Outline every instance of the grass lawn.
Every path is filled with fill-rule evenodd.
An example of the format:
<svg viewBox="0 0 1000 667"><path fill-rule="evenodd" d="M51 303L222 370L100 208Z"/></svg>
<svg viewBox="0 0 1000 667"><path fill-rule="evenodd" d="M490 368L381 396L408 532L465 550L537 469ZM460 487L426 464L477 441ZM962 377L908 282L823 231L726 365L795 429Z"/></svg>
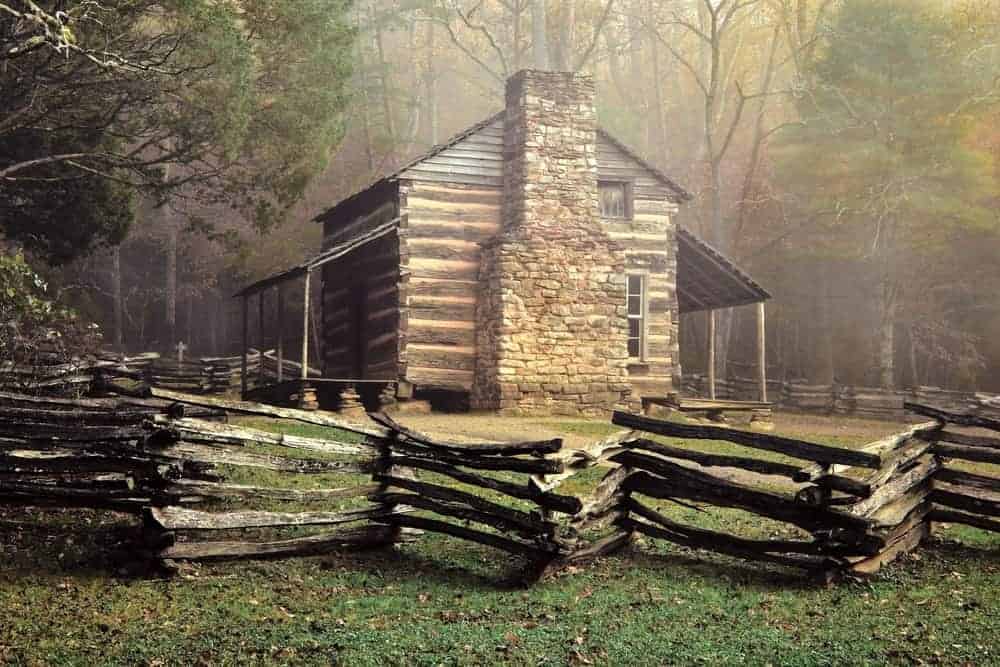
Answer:
<svg viewBox="0 0 1000 667"><path fill-rule="evenodd" d="M171 581L120 577L105 547L130 526L130 518L86 511L0 510L0 664L56 665L445 664L585 665L590 664L772 664L776 665L881 664L1000 664L1000 550L1000 539L972 529L946 528L919 552L870 579L822 587L794 572L646 541L631 551L525 589L511 583L523 564L497 551L437 535L383 551L287 560L190 566ZM777 432L854 446L894 430L896 426L859 422L844 430L843 421L781 416ZM666 514L707 527L722 525L746 535L772 534L776 528L737 511L702 514L666 503L658 505ZM600 422L526 421L525 428L597 438L611 430ZM270 485L339 484L333 477L311 478L241 471L232 481ZM579 491L596 482L602 471L594 470L569 482ZM329 433L320 429L283 424L285 430L306 436ZM710 442L706 448L724 451L732 446Z"/></svg>

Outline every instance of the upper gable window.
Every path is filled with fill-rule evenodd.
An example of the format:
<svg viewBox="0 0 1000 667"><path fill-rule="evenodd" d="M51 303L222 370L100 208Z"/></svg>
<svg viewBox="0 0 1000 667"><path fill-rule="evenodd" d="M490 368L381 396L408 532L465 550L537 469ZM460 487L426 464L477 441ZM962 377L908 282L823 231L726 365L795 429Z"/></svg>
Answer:
<svg viewBox="0 0 1000 667"><path fill-rule="evenodd" d="M630 183L622 181L599 181L598 186L600 205L600 216L607 218L632 219L632 188Z"/></svg>

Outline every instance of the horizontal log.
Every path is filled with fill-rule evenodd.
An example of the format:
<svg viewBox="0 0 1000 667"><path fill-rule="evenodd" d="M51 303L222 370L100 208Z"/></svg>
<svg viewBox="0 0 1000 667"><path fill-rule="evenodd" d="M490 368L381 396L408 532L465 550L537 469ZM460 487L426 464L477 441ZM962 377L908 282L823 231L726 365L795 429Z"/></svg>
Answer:
<svg viewBox="0 0 1000 667"><path fill-rule="evenodd" d="M1000 503L995 496L991 497L972 489L964 489L961 493L941 488L935 487L929 497L932 503L946 507L994 517L1000 516Z"/></svg>
<svg viewBox="0 0 1000 667"><path fill-rule="evenodd" d="M996 464L1000 464L1000 450L990 449L982 447L961 445L956 445L943 442L937 442L932 445L931 450L938 455L962 460Z"/></svg>
<svg viewBox="0 0 1000 667"><path fill-rule="evenodd" d="M880 455L888 455L914 438L925 439L932 438L941 428L940 423L933 421L916 425L906 430L867 444L861 447L859 451ZM853 466L838 465L830 466L826 464L814 464L801 469L794 479L798 482L808 482L813 481L822 476L840 473Z"/></svg>
<svg viewBox="0 0 1000 667"><path fill-rule="evenodd" d="M455 503L463 503L483 512L493 515L505 521L509 525L534 534L552 534L556 528L553 523L538 519L527 513L498 504L475 495L451 488L394 475L376 475L377 479L389 487L401 488L429 498Z"/></svg>
<svg viewBox="0 0 1000 667"><path fill-rule="evenodd" d="M91 442L144 440L150 432L142 426L96 426L40 423L35 421L22 421L17 423L7 422L0 422L0 437L21 438L34 442Z"/></svg>
<svg viewBox="0 0 1000 667"><path fill-rule="evenodd" d="M172 459L201 462L213 465L229 465L258 468L284 472L291 472L308 474L329 473L344 473L363 474L372 472L373 464L365 462L342 462L292 459L284 457L236 451L216 446L185 442L179 442L157 450L159 454Z"/></svg>
<svg viewBox="0 0 1000 667"><path fill-rule="evenodd" d="M475 330L471 328L442 326L434 326L411 322L408 329L408 341L414 343L437 345L450 345L464 347L476 345Z"/></svg>
<svg viewBox="0 0 1000 667"><path fill-rule="evenodd" d="M456 453L427 446L421 443L415 443L404 438L394 442L391 446L392 452L400 452L409 456L424 457L429 457L439 462L479 470L517 472L531 474L550 474L563 472L564 467L563 462L558 460L538 459L522 459L509 456L479 456L466 453Z"/></svg>
<svg viewBox="0 0 1000 667"><path fill-rule="evenodd" d="M164 489L164 494L182 496L201 496L209 498L237 498L251 500L261 499L305 502L367 496L378 491L379 484L371 484L339 488L302 490L216 483L180 479L173 482Z"/></svg>
<svg viewBox="0 0 1000 667"><path fill-rule="evenodd" d="M957 432L946 429L937 434L936 441L972 447L982 447L996 449L1000 449L1000 438L972 435Z"/></svg>
<svg viewBox="0 0 1000 667"><path fill-rule="evenodd" d="M517 498L532 501L544 508L568 514L577 514L583 505L578 498L541 491L527 484L517 484L463 471L453 466L426 459L414 457L394 456L391 463L401 466L420 469L445 475L463 483L499 492Z"/></svg>
<svg viewBox="0 0 1000 667"><path fill-rule="evenodd" d="M462 453L467 453L479 455L516 455L527 454L540 455L557 452L562 448L562 439L553 439L536 441L516 442L460 443L439 440L413 430L400 424L384 413L371 414L373 420L390 430L398 432L413 441L430 447Z"/></svg>
<svg viewBox="0 0 1000 667"><path fill-rule="evenodd" d="M1000 532L1000 521L969 513L935 507L928 516L929 520L936 522L947 523L957 523L995 532Z"/></svg>
<svg viewBox="0 0 1000 667"><path fill-rule="evenodd" d="M14 450L10 452L0 452L0 472L11 473L64 473L68 474L105 472L110 473L128 473L155 474L158 463L153 458L137 453L132 457L71 451L59 452L44 452L44 456L34 452Z"/></svg>
<svg viewBox="0 0 1000 667"><path fill-rule="evenodd" d="M445 534L486 545L512 553L533 558L550 558L554 556L556 551L555 545L540 545L530 544L509 538L461 526L447 522L410 515L402 515L393 518L394 525L396 525Z"/></svg>
<svg viewBox="0 0 1000 667"><path fill-rule="evenodd" d="M127 409L102 411L65 409L59 410L53 409L4 406L0 404L0 423L15 423L33 421L49 425L117 426L139 425L155 411L147 409Z"/></svg>
<svg viewBox="0 0 1000 667"><path fill-rule="evenodd" d="M791 478L800 470L799 466L744 457L725 455L719 455L670 446L644 439L636 439L625 444L627 448L647 451L669 458L688 460L695 462L704 467L722 467L737 468L767 475L773 475Z"/></svg>
<svg viewBox="0 0 1000 667"><path fill-rule="evenodd" d="M513 532L531 540L544 536L552 536L555 527L549 527L541 531L525 527L522 523L510 521L500 515L480 510L461 503L452 502L410 493L387 492L378 495L381 501L391 506L402 505L407 505L446 516L485 525L502 532Z"/></svg>
<svg viewBox="0 0 1000 667"><path fill-rule="evenodd" d="M390 527L376 525L279 541L263 542L225 541L203 542L179 542L160 551L159 556L164 559L187 560L227 560L245 558L264 558L320 555L339 548L349 547L358 548L370 548L388 544L394 541L394 532Z"/></svg>
<svg viewBox="0 0 1000 667"><path fill-rule="evenodd" d="M826 543L821 541L787 540L763 540L746 538L678 523L671 520L659 512L650 508L633 498L627 498L624 503L626 509L661 528L710 545L722 541L732 547L748 552L760 554L788 554L792 553L819 556L840 556L859 555L860 552L871 551L871 546L861 542L850 544L839 542Z"/></svg>
<svg viewBox="0 0 1000 667"><path fill-rule="evenodd" d="M270 527L286 527L343 524L364 520L384 519L395 512L404 511L403 508L395 508L391 511L378 506L365 509L336 512L292 512L238 511L219 513L213 513L176 507L147 508L146 517L163 530L221 530Z"/></svg>
<svg viewBox="0 0 1000 667"><path fill-rule="evenodd" d="M812 443L785 437L713 426L681 424L652 419L615 410L612 420L614 424L671 437L682 438L721 440L753 448L776 452L792 457L824 463L840 464L873 468L880 468L881 458L874 454Z"/></svg>
<svg viewBox="0 0 1000 667"><path fill-rule="evenodd" d="M155 388L152 393L155 397L186 404L219 409L240 414L261 415L282 418L322 426L330 427L374 437L384 437L386 433L385 429L365 426L327 415L315 412L220 398L216 397L196 396Z"/></svg>
<svg viewBox="0 0 1000 667"><path fill-rule="evenodd" d="M839 567L839 562L829 558L804 555L786 555L746 551L729 543L727 539L720 539L709 542L669 530L630 518L624 518L617 523L620 527L635 531L656 539L666 540L689 548L713 551L747 560L768 562L808 570L823 570Z"/></svg>
<svg viewBox="0 0 1000 667"><path fill-rule="evenodd" d="M948 468L942 468L935 473L934 477L935 481L940 481L956 485L969 487L985 491L990 491L996 493L1000 493L1000 478L972 473L960 470Z"/></svg>
<svg viewBox="0 0 1000 667"><path fill-rule="evenodd" d="M624 489L662 499L678 498L706 502L726 507L741 509L773 519L790 523L811 531L833 528L842 528L863 532L872 524L869 520L832 509L807 506L779 494L750 488L719 477L633 452L627 452L614 457L615 462L644 470L630 476L624 483Z"/></svg>
<svg viewBox="0 0 1000 667"><path fill-rule="evenodd" d="M378 449L371 445L363 443L349 443L328 439L312 438L272 432L256 429L183 418L183 419L170 420L164 417L158 417L154 423L168 426L179 434L182 439L192 442L204 442L221 443L241 446L254 445L266 445L333 454L375 455Z"/></svg>
<svg viewBox="0 0 1000 667"><path fill-rule="evenodd" d="M132 513L136 513L153 502L154 497L148 490L136 489L117 490L55 487L39 484L2 480L0 484L0 505L5 504L26 506L57 507L72 507L102 509Z"/></svg>
<svg viewBox="0 0 1000 667"><path fill-rule="evenodd" d="M844 476L831 474L819 477L815 480L816 488L832 491L836 491L860 498L868 498L872 493L872 487L868 483ZM821 505L828 494L822 493L823 498L820 502Z"/></svg>
<svg viewBox="0 0 1000 667"><path fill-rule="evenodd" d="M1000 432L1000 419L984 416L960 413L912 402L904 402L903 407L911 412L951 424L972 427L984 428Z"/></svg>

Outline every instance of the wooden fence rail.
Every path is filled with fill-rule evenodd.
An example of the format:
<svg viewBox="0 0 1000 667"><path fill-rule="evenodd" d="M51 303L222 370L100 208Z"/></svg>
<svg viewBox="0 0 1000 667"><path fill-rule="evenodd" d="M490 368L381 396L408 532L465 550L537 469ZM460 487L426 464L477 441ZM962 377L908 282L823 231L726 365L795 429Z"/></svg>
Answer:
<svg viewBox="0 0 1000 667"><path fill-rule="evenodd" d="M942 406L961 411L975 409L988 401L1000 401L997 397L966 391L951 390L928 386L920 386L897 390L891 390L873 387L832 384L812 384L802 380L768 380L768 396L773 406L788 410L822 414L840 414L875 419L902 420L908 415L904 404L909 402ZM731 376L726 380L716 380L716 398L746 401L757 400L759 391L757 378ZM683 391L688 396L707 396L707 378L697 374L684 374Z"/></svg>
<svg viewBox="0 0 1000 667"><path fill-rule="evenodd" d="M907 403L907 409L930 420L856 450L781 436L713 426L682 424L616 411L611 421L626 429L580 450L565 448L561 440L466 443L427 436L378 413L362 425L320 412L296 410L152 387L145 398L122 396L76 399L0 391L0 504L95 508L135 514L142 519L143 535L136 552L161 561L294 556L324 553L334 549L386 546L428 531L492 547L526 560L531 578L614 552L642 538L815 572L871 572L921 543L933 522L960 523L991 531L1000 529L1000 479L961 463L1000 463L1000 415L994 406L963 412ZM764 539L676 521L656 507L663 500L709 512L714 507L788 525L781 538ZM314 436L289 435L228 423L232 414L288 420L337 430ZM605 473L589 494L560 492L567 480L595 466ZM240 471L265 470L266 484L239 483ZM738 452L718 453L719 441L739 447ZM299 476L325 480L320 484L298 485Z"/></svg>

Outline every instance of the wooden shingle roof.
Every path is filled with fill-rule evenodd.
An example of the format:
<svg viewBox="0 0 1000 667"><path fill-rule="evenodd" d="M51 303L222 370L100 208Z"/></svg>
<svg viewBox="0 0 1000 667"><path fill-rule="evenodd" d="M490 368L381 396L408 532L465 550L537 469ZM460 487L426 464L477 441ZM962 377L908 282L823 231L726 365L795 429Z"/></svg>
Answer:
<svg viewBox="0 0 1000 667"><path fill-rule="evenodd" d="M677 227L677 285L678 307L680 313L731 307L769 300L771 295L736 264L710 245L686 229Z"/></svg>

